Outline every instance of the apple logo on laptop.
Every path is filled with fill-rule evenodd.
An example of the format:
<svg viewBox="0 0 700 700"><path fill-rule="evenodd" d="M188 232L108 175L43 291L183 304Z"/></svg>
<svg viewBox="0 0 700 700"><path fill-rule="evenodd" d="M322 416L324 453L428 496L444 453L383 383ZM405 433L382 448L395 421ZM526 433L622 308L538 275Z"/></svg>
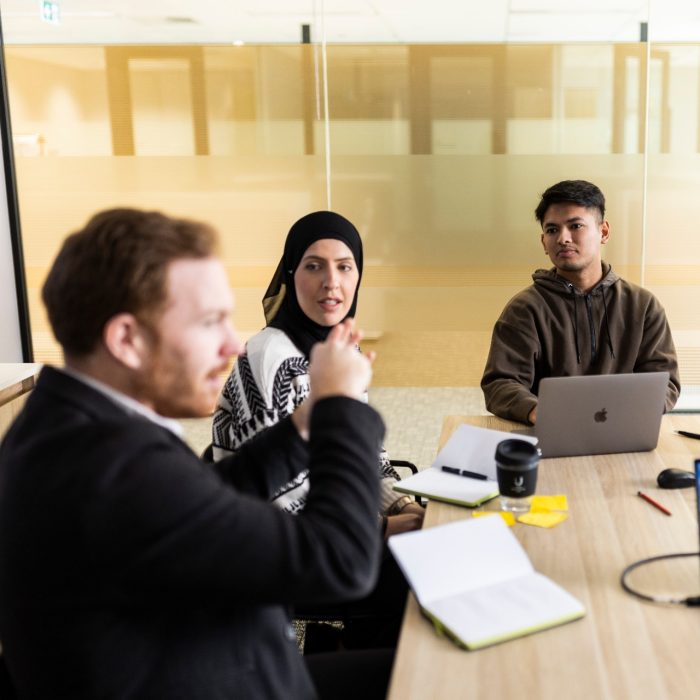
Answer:
<svg viewBox="0 0 700 700"><path fill-rule="evenodd" d="M597 411L594 415L594 421L600 423L605 422L607 419L607 412L605 408L601 409L603 410Z"/></svg>

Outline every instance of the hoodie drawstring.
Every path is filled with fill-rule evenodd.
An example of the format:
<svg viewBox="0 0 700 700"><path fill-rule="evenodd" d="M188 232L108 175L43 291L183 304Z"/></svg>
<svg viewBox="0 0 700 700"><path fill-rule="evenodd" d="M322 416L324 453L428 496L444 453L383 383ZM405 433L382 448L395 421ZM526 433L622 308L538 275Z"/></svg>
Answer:
<svg viewBox="0 0 700 700"><path fill-rule="evenodd" d="M573 297L573 302L574 332L574 337L576 350L577 362L579 364L581 364L581 359L579 346L578 331L578 324L577 301L577 297L574 286L569 283L568 285Z"/></svg>
<svg viewBox="0 0 700 700"><path fill-rule="evenodd" d="M604 317L606 329L606 333L608 344L609 349L612 359L615 359L615 356L609 326L608 315L605 292L605 287L602 285L601 289L604 311Z"/></svg>

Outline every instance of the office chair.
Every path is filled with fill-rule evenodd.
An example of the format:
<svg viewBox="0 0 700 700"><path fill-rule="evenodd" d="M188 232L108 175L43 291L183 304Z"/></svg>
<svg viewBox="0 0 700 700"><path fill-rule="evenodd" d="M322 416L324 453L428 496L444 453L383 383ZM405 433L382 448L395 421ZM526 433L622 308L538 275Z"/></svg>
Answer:
<svg viewBox="0 0 700 700"><path fill-rule="evenodd" d="M293 622L297 636L298 648L304 653L332 651L342 647L349 648L390 647L395 645L400 627L408 587L400 570L386 546L384 546L382 566L381 591L375 590L368 599L357 602L321 605L309 604L295 607L293 611ZM406 469L415 474L418 470L415 464L405 460L390 460L390 464L398 471ZM379 603L384 603L391 601L385 615ZM392 598L392 591L398 591L396 597ZM373 602L372 595L377 596Z"/></svg>

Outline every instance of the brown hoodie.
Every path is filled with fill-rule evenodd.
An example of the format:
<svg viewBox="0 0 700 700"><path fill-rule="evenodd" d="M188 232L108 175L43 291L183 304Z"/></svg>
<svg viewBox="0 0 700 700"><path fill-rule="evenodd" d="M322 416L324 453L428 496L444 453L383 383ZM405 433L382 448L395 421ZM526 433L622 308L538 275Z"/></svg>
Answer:
<svg viewBox="0 0 700 700"><path fill-rule="evenodd" d="M592 290L585 293L557 274L555 268L536 271L533 275L534 284L517 294L506 306L494 327L490 350L481 383L488 410L501 417L526 423L530 411L536 406L539 383L543 377L608 374L667 370L670 374L665 406L666 412L675 405L680 389L676 352L663 307L650 292L619 277L603 262L604 277Z"/></svg>

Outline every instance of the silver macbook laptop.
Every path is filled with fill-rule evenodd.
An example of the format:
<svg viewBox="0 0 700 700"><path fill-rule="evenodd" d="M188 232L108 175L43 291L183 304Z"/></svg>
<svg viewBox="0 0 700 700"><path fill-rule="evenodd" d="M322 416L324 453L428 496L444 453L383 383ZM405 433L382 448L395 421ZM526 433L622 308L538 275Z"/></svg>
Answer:
<svg viewBox="0 0 700 700"><path fill-rule="evenodd" d="M544 457L558 457L653 450L657 445L669 376L668 371L642 373L546 378L540 382L536 425L527 432L538 437L538 444Z"/></svg>

